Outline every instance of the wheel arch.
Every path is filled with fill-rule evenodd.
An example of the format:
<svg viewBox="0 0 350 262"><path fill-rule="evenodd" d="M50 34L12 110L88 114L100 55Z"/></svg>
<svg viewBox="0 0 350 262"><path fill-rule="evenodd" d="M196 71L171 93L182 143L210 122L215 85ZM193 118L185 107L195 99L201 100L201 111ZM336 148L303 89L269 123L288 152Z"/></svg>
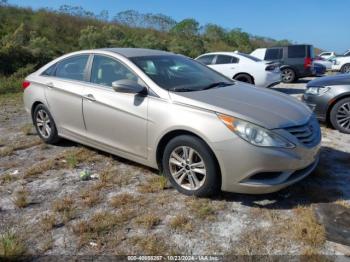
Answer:
<svg viewBox="0 0 350 262"><path fill-rule="evenodd" d="M341 71L342 73L345 67L346 66L350 66L350 62L347 62L345 63L341 66L340 72Z"/></svg>
<svg viewBox="0 0 350 262"><path fill-rule="evenodd" d="M34 111L37 106L41 104L45 104L41 101L36 101L32 104L30 112L31 113L32 121L34 117Z"/></svg>
<svg viewBox="0 0 350 262"><path fill-rule="evenodd" d="M220 184L221 182L221 170L220 163L215 153L208 143L201 137L193 132L187 130L181 129L175 129L177 130L172 130L163 135L161 139L159 141L157 145L156 154L156 159L158 167L161 172L163 171L162 164L162 156L166 146L169 142L172 139L178 136L183 135L188 135L193 136L199 139L205 143L211 151L214 157L214 161L215 161L217 166L220 179Z"/></svg>
<svg viewBox="0 0 350 262"><path fill-rule="evenodd" d="M250 73L244 72L241 72L237 73L231 78L234 79L239 75L245 75L249 76L252 80L253 84L252 82L253 86L255 83L255 79Z"/></svg>
<svg viewBox="0 0 350 262"><path fill-rule="evenodd" d="M327 124L332 125L330 119L331 110L332 110L336 103L345 98L350 98L350 91L345 93L344 93L332 99L327 109L326 118L326 120Z"/></svg>

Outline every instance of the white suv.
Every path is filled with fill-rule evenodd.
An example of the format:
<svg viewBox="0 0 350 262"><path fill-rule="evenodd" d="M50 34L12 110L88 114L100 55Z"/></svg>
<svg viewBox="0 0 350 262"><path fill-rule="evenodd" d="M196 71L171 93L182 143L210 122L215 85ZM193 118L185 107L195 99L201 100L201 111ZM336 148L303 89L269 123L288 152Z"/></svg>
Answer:
<svg viewBox="0 0 350 262"><path fill-rule="evenodd" d="M244 53L240 53L236 51L237 52L219 52L203 54L195 59L224 75L232 79L253 84L260 87L271 87L281 82L281 74L278 63L268 62Z"/></svg>

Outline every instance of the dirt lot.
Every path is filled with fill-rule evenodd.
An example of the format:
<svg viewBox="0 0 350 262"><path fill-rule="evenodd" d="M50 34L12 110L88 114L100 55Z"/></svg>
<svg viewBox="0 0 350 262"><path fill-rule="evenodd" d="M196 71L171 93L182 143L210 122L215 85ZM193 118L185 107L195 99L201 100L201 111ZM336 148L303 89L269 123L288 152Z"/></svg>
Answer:
<svg viewBox="0 0 350 262"><path fill-rule="evenodd" d="M29 117L24 113L20 94L0 96L0 255L41 254L51 255L108 254L293 254L338 254L345 253L328 240L323 225L317 223L312 208L319 203L334 203L349 207L350 201L350 137L324 126L322 127L323 137L321 159L318 169L304 181L275 194L257 196L223 193L215 199L200 199L179 194L173 189L167 187L167 183L156 171L102 152L63 140L58 146L46 145L41 142L31 126ZM302 94L307 80L303 80L296 84L290 85L278 85L275 89L298 97ZM91 172L93 178L86 181L79 179L82 171Z"/></svg>

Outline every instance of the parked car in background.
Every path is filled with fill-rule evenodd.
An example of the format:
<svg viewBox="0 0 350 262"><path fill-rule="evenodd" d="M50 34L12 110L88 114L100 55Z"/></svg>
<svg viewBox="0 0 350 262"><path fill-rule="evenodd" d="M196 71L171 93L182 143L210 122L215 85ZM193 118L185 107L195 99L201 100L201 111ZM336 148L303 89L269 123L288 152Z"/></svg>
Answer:
<svg viewBox="0 0 350 262"><path fill-rule="evenodd" d="M350 74L348 75L343 74L339 75L319 78L309 82L307 85L307 89L303 97L303 99L314 112L321 121L328 121L336 129L342 132L350 134Z"/></svg>
<svg viewBox="0 0 350 262"><path fill-rule="evenodd" d="M263 48L257 49L251 53L251 55L264 60L277 62L281 65L280 69L282 73L282 81L286 83L290 83L295 81L299 78L313 76L315 73L313 66L314 50L313 45L289 45L291 46L277 47L267 48Z"/></svg>
<svg viewBox="0 0 350 262"><path fill-rule="evenodd" d="M332 68L333 71L338 71L342 73L350 73L350 52L349 55L338 56L334 58Z"/></svg>
<svg viewBox="0 0 350 262"><path fill-rule="evenodd" d="M328 59L336 56L335 52L323 52L319 54L318 57L320 57L326 60Z"/></svg>
<svg viewBox="0 0 350 262"><path fill-rule="evenodd" d="M336 57L331 57L327 59L323 59L322 57L316 57L314 60L314 64L316 63L322 65L327 69L325 70L331 70L334 62L333 62L335 58ZM317 68L316 69L317 71Z"/></svg>
<svg viewBox="0 0 350 262"><path fill-rule="evenodd" d="M255 57L251 56L247 54L236 52L216 52L214 53L210 53L204 54L196 58L197 61L201 63L206 65L231 79L234 79L239 81L248 83L253 84L260 87L270 87L280 83L281 81L281 74L278 63L263 61Z"/></svg>
<svg viewBox="0 0 350 262"><path fill-rule="evenodd" d="M323 76L326 72L326 67L323 65L319 63L317 62L319 61L313 63L313 64L315 71L315 76Z"/></svg>
<svg viewBox="0 0 350 262"><path fill-rule="evenodd" d="M184 56L156 50L127 48L113 48L82 51L68 54L56 59L27 77L23 84L25 109L31 116L39 136L45 143L55 143L62 137L103 150L151 167L160 169L178 191L188 195L204 196L213 195L221 189L225 191L256 194L273 192L299 181L312 172L318 163L321 137L320 127L312 112L306 105L287 95L271 90L260 88L253 88L248 84L232 80L202 64Z"/></svg>

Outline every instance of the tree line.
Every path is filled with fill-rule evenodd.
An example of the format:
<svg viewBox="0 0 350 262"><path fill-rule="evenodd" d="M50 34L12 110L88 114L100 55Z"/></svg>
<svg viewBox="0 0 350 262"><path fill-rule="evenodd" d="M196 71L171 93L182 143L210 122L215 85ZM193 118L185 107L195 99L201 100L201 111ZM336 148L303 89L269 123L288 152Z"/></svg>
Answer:
<svg viewBox="0 0 350 262"><path fill-rule="evenodd" d="M251 35L238 28L232 29L227 29L215 24L207 24L202 26L194 19L190 18L180 21L176 21L170 17L162 14L145 14L132 10L123 11L112 16L105 10L97 14L85 10L81 7L65 5L56 10L46 8L37 10L10 5L6 0L0 0L0 94L5 85L1 80L14 74L17 78L34 70L56 57L69 52L85 49L108 47L140 47L164 50L183 54L190 57L195 57L203 53L211 51L232 51L237 50L248 53L256 48L290 44L288 40L277 41L269 38Z"/></svg>

